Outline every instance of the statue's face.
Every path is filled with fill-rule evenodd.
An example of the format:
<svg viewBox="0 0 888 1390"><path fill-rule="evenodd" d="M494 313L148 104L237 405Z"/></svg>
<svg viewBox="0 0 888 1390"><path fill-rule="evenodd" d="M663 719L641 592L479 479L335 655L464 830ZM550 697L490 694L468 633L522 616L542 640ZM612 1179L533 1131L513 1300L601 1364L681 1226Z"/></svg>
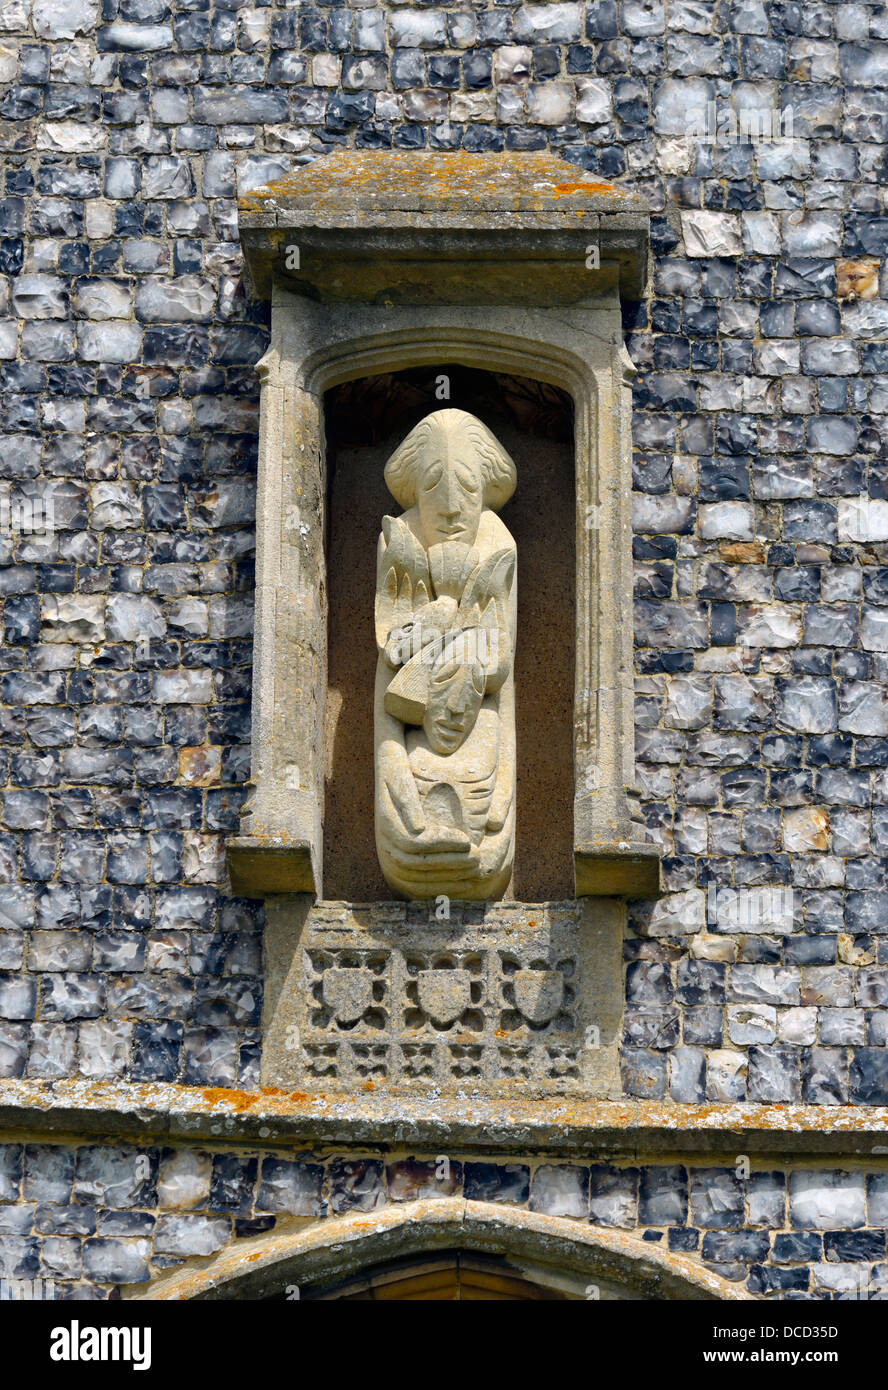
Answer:
<svg viewBox="0 0 888 1390"><path fill-rule="evenodd" d="M483 489L481 475L473 454L473 445L462 431L436 429L427 443L419 469L417 498L424 541L427 549L436 544L451 541L472 545L476 537L483 507Z"/></svg>
<svg viewBox="0 0 888 1390"><path fill-rule="evenodd" d="M429 684L429 698L423 721L423 729L431 749L439 755L449 755L460 748L474 726L484 695L484 676L481 667L475 663L445 660L433 670Z"/></svg>

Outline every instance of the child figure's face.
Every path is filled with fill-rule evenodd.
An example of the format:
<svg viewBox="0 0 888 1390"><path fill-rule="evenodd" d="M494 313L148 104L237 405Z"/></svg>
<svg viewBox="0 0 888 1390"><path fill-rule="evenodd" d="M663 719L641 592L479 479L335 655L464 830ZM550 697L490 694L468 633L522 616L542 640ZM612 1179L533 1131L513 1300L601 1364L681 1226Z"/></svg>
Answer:
<svg viewBox="0 0 888 1390"><path fill-rule="evenodd" d="M429 697L422 726L429 744L435 753L445 756L456 752L462 745L474 726L484 695L484 675L479 664L445 659L436 665L429 682Z"/></svg>
<svg viewBox="0 0 888 1390"><path fill-rule="evenodd" d="M426 444L419 470L417 499L424 542L427 549L440 542L455 541L471 546L475 541L483 508L483 488L480 472L473 456L473 445L461 429L436 429Z"/></svg>

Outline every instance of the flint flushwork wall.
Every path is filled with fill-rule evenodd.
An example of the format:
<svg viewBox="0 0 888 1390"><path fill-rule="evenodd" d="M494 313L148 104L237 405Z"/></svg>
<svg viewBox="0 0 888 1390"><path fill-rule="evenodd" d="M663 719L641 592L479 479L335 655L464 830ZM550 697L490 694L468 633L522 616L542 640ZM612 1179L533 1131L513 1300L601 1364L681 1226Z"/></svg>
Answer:
<svg viewBox="0 0 888 1390"><path fill-rule="evenodd" d="M885 419L888 379L884 204L888 12L883 4L599 3L171 8L160 0L7 0L0 8L2 195L0 202L0 542L3 625L0 684L0 1072L11 1077L173 1080L218 1086L255 1085L261 988L261 907L225 892L222 838L235 828L248 770L253 472L265 313L242 294L234 196L334 147L552 150L579 166L637 188L652 202L656 266L649 303L627 311L627 344L635 363L638 771L650 831L666 848L664 900L633 907L627 943L624 1088L645 1099L888 1102L888 757ZM729 100L792 113L792 141L689 138L687 113ZM733 926L707 889L792 888L792 930L762 931L741 917Z"/></svg>

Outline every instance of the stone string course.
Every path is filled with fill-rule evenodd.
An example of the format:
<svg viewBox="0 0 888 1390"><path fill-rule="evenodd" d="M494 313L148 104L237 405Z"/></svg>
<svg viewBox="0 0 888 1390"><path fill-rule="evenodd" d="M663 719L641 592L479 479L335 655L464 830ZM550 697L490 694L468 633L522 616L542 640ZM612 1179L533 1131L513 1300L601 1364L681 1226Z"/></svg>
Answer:
<svg viewBox="0 0 888 1390"><path fill-rule="evenodd" d="M665 847L665 899L632 907L627 943L624 1087L629 1096L682 1100L888 1103L888 540L857 540L853 499L865 496L888 511L888 159L888 5L691 0L564 3L169 5L163 0L0 0L0 598L0 1076L152 1079L249 1088L258 1082L262 909L226 894L222 843L236 822L249 772L253 481L259 391L254 366L266 346L266 311L243 296L235 196L335 147L549 151L644 193L653 208L654 271L649 305L626 306L627 345L637 366L634 428L638 775L650 834ZM766 1260L766 1236L750 1227L742 1237L755 1268L815 1295L846 1259L883 1259L884 1232L865 1230L862 1179L854 1174L842 1239L785 1231ZM42 1240L48 1267L84 1257L87 1281L110 1277L90 1241L109 1241L114 1278L144 1264L147 1238L133 1214L70 1233L14 1231L12 1265L31 1268ZM687 109L733 96L793 108L792 144L703 143L687 138ZM792 887L795 919L788 934L725 929L707 919L707 887ZM741 1236L712 1228L700 1245L722 1264L738 1260ZM54 529L42 536L14 524L35 498L52 504ZM231 1217L206 1218L215 1241Z"/></svg>
<svg viewBox="0 0 888 1390"><path fill-rule="evenodd" d="M441 1164L441 1156L322 1155L151 1148L0 1144L0 1279L53 1281L57 1299L117 1298L120 1286L143 1283L190 1258L211 1256L238 1239L323 1218L332 1221L350 1212L375 1212L387 1204L457 1196L568 1218L600 1228L631 1232L638 1238L698 1258L703 1266L759 1295L790 1298L882 1300L888 1295L888 1171L754 1168L745 1179L735 1167L674 1164L569 1164L545 1158L500 1163L478 1155Z"/></svg>

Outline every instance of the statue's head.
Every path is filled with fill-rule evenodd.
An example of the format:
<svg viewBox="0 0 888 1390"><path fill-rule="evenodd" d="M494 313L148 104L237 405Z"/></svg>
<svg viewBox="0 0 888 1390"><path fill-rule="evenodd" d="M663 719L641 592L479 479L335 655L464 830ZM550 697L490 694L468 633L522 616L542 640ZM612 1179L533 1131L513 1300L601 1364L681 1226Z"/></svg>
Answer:
<svg viewBox="0 0 888 1390"><path fill-rule="evenodd" d="M483 508L500 509L511 496L516 484L516 468L510 456L486 426L472 414L456 409L444 409L430 414L414 427L386 464L385 479L391 493L405 509L418 506L423 542L428 549L437 544L455 541L467 545L474 544Z"/></svg>
<svg viewBox="0 0 888 1390"><path fill-rule="evenodd" d="M445 640L442 651L435 661L429 674L427 700L422 726L430 747L438 755L448 755L457 751L473 729L485 694L486 678L483 663L476 658L471 645L463 640L468 634L454 634L452 638Z"/></svg>

